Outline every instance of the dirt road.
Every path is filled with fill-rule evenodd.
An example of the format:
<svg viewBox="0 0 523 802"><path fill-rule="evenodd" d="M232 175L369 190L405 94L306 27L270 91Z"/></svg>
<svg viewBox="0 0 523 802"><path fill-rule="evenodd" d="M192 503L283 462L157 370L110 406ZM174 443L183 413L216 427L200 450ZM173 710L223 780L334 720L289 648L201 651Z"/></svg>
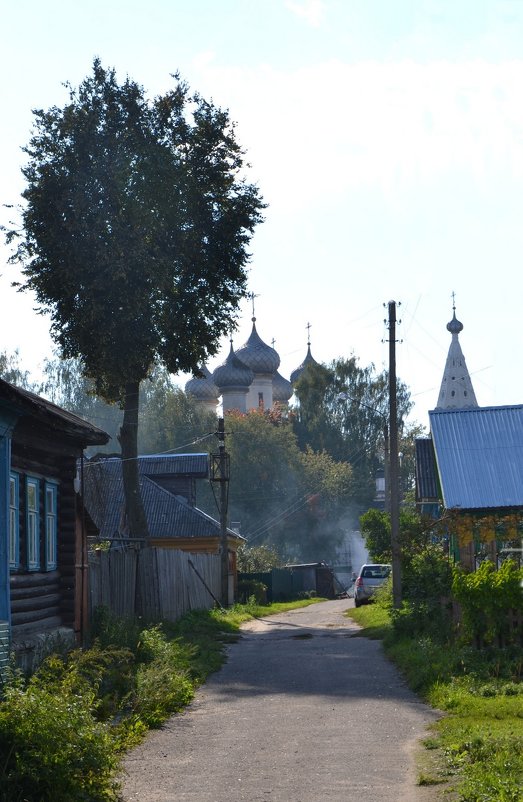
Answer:
<svg viewBox="0 0 523 802"><path fill-rule="evenodd" d="M416 787L412 751L436 714L411 693L389 662L383 657L379 643L356 636L359 628L342 614L353 600L327 602L244 625L241 640L230 647L227 663L201 690L187 711L170 719L162 730L151 733L147 740L126 757L123 796L125 802L316 802L343 802L352 798L377 802L423 802L429 793Z"/></svg>

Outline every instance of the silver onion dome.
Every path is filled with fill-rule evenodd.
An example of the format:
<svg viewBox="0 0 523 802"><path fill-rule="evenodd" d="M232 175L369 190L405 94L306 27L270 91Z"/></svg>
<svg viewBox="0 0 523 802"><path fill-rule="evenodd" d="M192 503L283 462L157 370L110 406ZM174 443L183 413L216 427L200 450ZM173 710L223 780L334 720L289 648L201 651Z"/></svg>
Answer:
<svg viewBox="0 0 523 802"><path fill-rule="evenodd" d="M255 324L256 318L252 317L253 326L251 334L246 342L236 353L243 363L249 367L256 374L273 374L277 371L280 364L280 358L275 349L263 342L257 332Z"/></svg>
<svg viewBox="0 0 523 802"><path fill-rule="evenodd" d="M248 388L254 380L254 374L250 367L245 364L235 353L231 342L229 355L223 364L216 368L212 375L212 379L220 392L224 389L243 388Z"/></svg>
<svg viewBox="0 0 523 802"><path fill-rule="evenodd" d="M207 401L217 400L220 393L215 383L213 382L211 373L205 365L202 365L191 379L186 382L185 387L185 392L198 400Z"/></svg>

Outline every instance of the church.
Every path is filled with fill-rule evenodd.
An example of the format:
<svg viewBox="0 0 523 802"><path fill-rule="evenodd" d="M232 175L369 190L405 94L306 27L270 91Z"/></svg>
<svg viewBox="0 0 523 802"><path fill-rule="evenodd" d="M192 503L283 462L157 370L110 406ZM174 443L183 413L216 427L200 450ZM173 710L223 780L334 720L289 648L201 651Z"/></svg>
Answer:
<svg viewBox="0 0 523 802"><path fill-rule="evenodd" d="M307 342L307 352L303 362L290 374L290 381L279 373L280 358L276 350L261 339L256 328L256 318L253 313L251 333L245 344L235 351L231 339L229 353L225 361L211 373L204 364L199 370L199 376L195 376L185 384L185 392L203 406L212 411L216 411L221 397L223 413L233 410L245 413L253 409L262 410L270 410L275 404L287 405L293 394L293 387L309 365L318 365L311 352L310 336Z"/></svg>
<svg viewBox="0 0 523 802"><path fill-rule="evenodd" d="M455 518L459 535L453 534L450 540L450 554L469 570L474 570L486 556L497 566L508 556L522 561L523 500L523 405L479 407L459 340L464 325L457 319L453 305L453 318L446 326L452 337L442 379L436 408L429 411L430 437L416 439L416 500L421 511L437 518Z"/></svg>

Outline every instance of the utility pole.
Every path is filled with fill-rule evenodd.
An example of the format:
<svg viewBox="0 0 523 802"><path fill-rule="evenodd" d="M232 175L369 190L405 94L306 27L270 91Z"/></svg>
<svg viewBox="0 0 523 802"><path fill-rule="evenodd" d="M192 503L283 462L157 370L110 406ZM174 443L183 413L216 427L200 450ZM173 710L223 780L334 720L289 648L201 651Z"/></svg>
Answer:
<svg viewBox="0 0 523 802"><path fill-rule="evenodd" d="M396 610L402 606L401 554L399 532L399 467L398 444L397 397L396 364L396 301L388 301L389 356L389 469L390 491L391 540L392 562L393 605Z"/></svg>
<svg viewBox="0 0 523 802"><path fill-rule="evenodd" d="M227 607L229 603L229 565L227 519L228 505L228 485L230 477L230 459L225 448L225 438L224 419L219 417L217 434L219 443L219 454L212 454L211 473L211 481L220 483L220 500L219 504L220 516L220 551L221 573L221 602L223 607Z"/></svg>

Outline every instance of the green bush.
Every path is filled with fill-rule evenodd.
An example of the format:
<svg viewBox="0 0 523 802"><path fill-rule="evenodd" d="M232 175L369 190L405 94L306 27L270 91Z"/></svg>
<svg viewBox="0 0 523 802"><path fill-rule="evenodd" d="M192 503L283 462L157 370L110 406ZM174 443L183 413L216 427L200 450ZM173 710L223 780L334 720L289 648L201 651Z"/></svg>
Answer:
<svg viewBox="0 0 523 802"><path fill-rule="evenodd" d="M462 610L462 632L465 638L488 644L507 645L520 639L523 633L510 629L508 614L510 610L523 610L523 570L512 560L505 561L497 571L492 562L485 560L475 572L469 573L459 567L455 567L452 588L453 596L460 603Z"/></svg>
<svg viewBox="0 0 523 802"><path fill-rule="evenodd" d="M136 675L136 684L132 707L135 714L143 723L152 728L160 726L170 714L178 711L191 700L194 690L193 684L189 676L190 657L191 651L177 640L168 640L160 625L142 631L138 651L138 659L141 663L138 667Z"/></svg>
<svg viewBox="0 0 523 802"><path fill-rule="evenodd" d="M260 581L252 579L244 579L238 581L238 595L239 601L244 603L248 602L251 597L254 597L255 603L260 604L267 604L267 586Z"/></svg>
<svg viewBox="0 0 523 802"><path fill-rule="evenodd" d="M94 711L96 704L95 693L87 690L86 682L80 694L66 682L47 686L36 676L25 685L21 679L11 681L7 686L0 707L0 797L1 801L20 800L27 802L72 802L77 799L86 802L104 802L117 799L117 785L115 779L117 764L112 737L108 726L95 718Z"/></svg>
<svg viewBox="0 0 523 802"><path fill-rule="evenodd" d="M402 581L403 604L399 610L392 609L391 581L383 592L388 594L393 625L398 637L406 636L413 637L429 635L438 641L445 641L450 637L452 625L449 606L444 601L450 597L452 582L452 568L441 547L437 545L431 544L426 546L418 553L413 555L409 562L404 566Z"/></svg>

